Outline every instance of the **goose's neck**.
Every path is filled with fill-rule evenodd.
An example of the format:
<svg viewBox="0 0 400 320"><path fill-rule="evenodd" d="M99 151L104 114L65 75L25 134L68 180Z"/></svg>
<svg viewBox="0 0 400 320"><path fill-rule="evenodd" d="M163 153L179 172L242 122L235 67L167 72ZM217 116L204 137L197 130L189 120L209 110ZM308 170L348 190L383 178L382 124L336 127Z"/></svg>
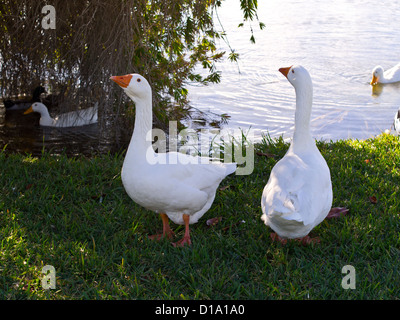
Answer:
<svg viewBox="0 0 400 320"><path fill-rule="evenodd" d="M313 93L312 85L305 87L296 88L296 101L295 122L295 126L292 145L295 151L301 151L307 148L311 145L315 145L315 144L310 132L310 121L312 106L313 96L312 91Z"/></svg>
<svg viewBox="0 0 400 320"><path fill-rule="evenodd" d="M40 119L40 123L41 125L50 126L54 124L54 120L50 115L47 108L43 108L39 110L40 115L41 115Z"/></svg>
<svg viewBox="0 0 400 320"><path fill-rule="evenodd" d="M46 118L52 119L49 113L47 108L42 108L42 110L41 108L39 112L41 115L41 117Z"/></svg>
<svg viewBox="0 0 400 320"><path fill-rule="evenodd" d="M134 129L127 153L127 158L136 157L144 158L148 152L152 152L152 141L151 137L152 123L152 103L151 99L145 100L135 99L135 120Z"/></svg>

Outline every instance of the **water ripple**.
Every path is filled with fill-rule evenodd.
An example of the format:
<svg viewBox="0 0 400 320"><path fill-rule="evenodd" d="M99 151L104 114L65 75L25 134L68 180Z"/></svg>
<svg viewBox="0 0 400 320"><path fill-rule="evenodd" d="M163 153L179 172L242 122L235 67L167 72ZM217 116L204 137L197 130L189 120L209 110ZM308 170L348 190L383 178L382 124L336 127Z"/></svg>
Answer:
<svg viewBox="0 0 400 320"><path fill-rule="evenodd" d="M278 68L300 63L307 68L312 76L314 88L314 102L312 114L311 129L316 138L337 140L349 137L363 139L370 137L390 128L395 113L400 106L400 86L393 85L373 89L369 84L373 67L378 64L388 68L398 63L400 47L400 30L396 24L399 9L391 3L379 4L371 0L349 2L344 0L321 4L318 0L304 1L288 0L284 5L278 0L259 2L259 18L267 25L265 30L261 31L255 29L256 45L250 44L249 35L245 28L236 29L241 14L233 10L236 6L223 7L219 14L232 46L240 55L241 59L238 65L227 61L217 65L222 72L222 83L198 89L194 93L189 89L191 100L195 107L232 115L228 126L232 128L250 126L259 132L268 132L273 136L288 136L292 135L295 103L295 96L293 88L279 72Z"/></svg>

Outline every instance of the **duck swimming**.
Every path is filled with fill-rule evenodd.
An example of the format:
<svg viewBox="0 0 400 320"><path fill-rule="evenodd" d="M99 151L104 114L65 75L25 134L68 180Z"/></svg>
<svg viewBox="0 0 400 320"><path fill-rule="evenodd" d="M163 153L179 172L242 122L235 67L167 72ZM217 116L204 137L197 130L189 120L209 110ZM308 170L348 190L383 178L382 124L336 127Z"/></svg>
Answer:
<svg viewBox="0 0 400 320"><path fill-rule="evenodd" d="M395 66L391 68L386 71L384 71L383 67L379 66L377 66L373 69L372 74L372 80L370 84L374 85L378 83L385 84L391 83L395 83L400 81L400 63Z"/></svg>
<svg viewBox="0 0 400 320"><path fill-rule="evenodd" d="M44 104L39 102L36 102L24 112L24 115L34 112L40 113L41 117L39 123L41 126L54 127L75 127L97 123L98 119L98 103L91 107L57 115L53 118L51 117L47 108Z"/></svg>

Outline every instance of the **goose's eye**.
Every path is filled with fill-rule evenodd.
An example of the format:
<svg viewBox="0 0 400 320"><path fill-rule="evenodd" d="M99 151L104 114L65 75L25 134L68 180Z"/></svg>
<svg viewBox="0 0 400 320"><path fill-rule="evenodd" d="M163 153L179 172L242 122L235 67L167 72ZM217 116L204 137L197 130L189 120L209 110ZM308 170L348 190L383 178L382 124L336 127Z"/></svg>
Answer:
<svg viewBox="0 0 400 320"><path fill-rule="evenodd" d="M292 70L293 75L295 73L293 69Z"/></svg>
<svg viewBox="0 0 400 320"><path fill-rule="evenodd" d="M139 78L138 77L137 82L141 82L141 79Z"/></svg>

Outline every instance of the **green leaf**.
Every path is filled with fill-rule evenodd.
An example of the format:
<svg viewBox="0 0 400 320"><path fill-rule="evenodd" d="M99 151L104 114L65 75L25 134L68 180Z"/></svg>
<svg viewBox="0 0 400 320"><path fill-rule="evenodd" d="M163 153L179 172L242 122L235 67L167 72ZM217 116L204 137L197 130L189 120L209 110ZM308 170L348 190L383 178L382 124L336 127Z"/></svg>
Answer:
<svg viewBox="0 0 400 320"><path fill-rule="evenodd" d="M233 51L229 54L228 59L233 62L237 62L239 58L239 54Z"/></svg>

